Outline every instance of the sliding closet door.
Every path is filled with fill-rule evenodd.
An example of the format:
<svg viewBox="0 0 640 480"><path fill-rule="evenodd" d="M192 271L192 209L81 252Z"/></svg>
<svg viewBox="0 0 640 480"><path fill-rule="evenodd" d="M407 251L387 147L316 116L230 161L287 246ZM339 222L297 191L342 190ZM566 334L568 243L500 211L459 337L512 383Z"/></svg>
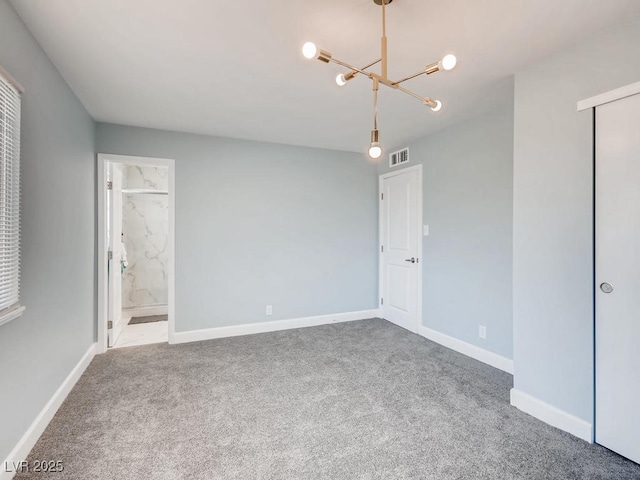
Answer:
<svg viewBox="0 0 640 480"><path fill-rule="evenodd" d="M600 106L596 110L596 442L636 462L640 462L640 94Z"/></svg>

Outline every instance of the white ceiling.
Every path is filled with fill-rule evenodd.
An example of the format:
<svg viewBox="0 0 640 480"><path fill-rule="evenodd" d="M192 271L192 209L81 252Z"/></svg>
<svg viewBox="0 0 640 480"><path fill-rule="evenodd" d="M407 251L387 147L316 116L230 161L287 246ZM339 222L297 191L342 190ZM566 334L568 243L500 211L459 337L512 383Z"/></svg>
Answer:
<svg viewBox="0 0 640 480"><path fill-rule="evenodd" d="M372 128L372 83L361 75L342 88L335 86L334 76L345 69L302 58L301 45L310 39L342 61L362 66L379 57L381 11L371 0L11 0L12 4L94 119L103 122L343 150L364 151ZM404 77L451 52L458 56L457 69L411 80L405 86L421 94L442 100L445 108L436 115L417 100L381 86L379 123L382 143L394 147L477 113L501 99L499 93L510 75L531 62L640 12L639 0L396 0L388 7L389 77Z"/></svg>

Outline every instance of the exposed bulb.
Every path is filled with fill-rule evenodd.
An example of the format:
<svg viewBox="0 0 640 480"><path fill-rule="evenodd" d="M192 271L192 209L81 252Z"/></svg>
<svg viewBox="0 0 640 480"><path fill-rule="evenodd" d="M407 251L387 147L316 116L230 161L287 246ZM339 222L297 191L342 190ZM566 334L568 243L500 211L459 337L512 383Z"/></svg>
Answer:
<svg viewBox="0 0 640 480"><path fill-rule="evenodd" d="M455 67L457 63L457 59L454 55L450 54L448 54L440 61L440 65L443 69L447 71L451 70Z"/></svg>
<svg viewBox="0 0 640 480"><path fill-rule="evenodd" d="M336 77L336 84L341 87L346 85L347 81L345 78L344 74L338 74Z"/></svg>
<svg viewBox="0 0 640 480"><path fill-rule="evenodd" d="M432 111L437 112L441 110L442 108L442 102L438 100L436 100L436 105L433 107L431 107Z"/></svg>
<svg viewBox="0 0 640 480"><path fill-rule="evenodd" d="M312 42L308 42L303 45L302 52L305 58L310 59L316 57L317 53L317 49L316 45Z"/></svg>
<svg viewBox="0 0 640 480"><path fill-rule="evenodd" d="M368 154L370 158L375 160L381 157L382 153L382 149L378 143L374 142L375 143L372 143L368 151Z"/></svg>

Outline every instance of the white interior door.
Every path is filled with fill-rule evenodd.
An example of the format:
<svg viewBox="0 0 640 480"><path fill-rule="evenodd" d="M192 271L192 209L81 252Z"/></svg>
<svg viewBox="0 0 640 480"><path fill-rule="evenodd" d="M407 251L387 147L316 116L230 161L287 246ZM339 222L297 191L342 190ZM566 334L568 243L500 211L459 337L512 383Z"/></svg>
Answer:
<svg viewBox="0 0 640 480"><path fill-rule="evenodd" d="M111 188L107 192L107 208L108 212L107 233L107 242L108 248L111 253L108 263L108 283L109 287L108 298L108 346L113 347L122 331L122 274L121 266L122 254L121 239L122 229L122 181L123 177L122 164L111 164L108 173Z"/></svg>
<svg viewBox="0 0 640 480"><path fill-rule="evenodd" d="M640 464L640 191L640 94L600 106L596 110L596 442Z"/></svg>
<svg viewBox="0 0 640 480"><path fill-rule="evenodd" d="M419 322L419 284L421 268L420 230L421 220L420 216L421 206L421 169L407 169L382 176L381 181L381 307L385 319L416 333Z"/></svg>

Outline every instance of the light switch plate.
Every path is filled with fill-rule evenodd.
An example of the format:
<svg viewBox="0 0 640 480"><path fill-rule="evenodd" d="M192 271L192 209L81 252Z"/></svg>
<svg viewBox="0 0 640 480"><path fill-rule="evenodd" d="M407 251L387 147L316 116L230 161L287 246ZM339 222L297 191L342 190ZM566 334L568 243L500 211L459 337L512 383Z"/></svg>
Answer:
<svg viewBox="0 0 640 480"><path fill-rule="evenodd" d="M429 236L429 225L423 225L423 235L425 236Z"/></svg>

